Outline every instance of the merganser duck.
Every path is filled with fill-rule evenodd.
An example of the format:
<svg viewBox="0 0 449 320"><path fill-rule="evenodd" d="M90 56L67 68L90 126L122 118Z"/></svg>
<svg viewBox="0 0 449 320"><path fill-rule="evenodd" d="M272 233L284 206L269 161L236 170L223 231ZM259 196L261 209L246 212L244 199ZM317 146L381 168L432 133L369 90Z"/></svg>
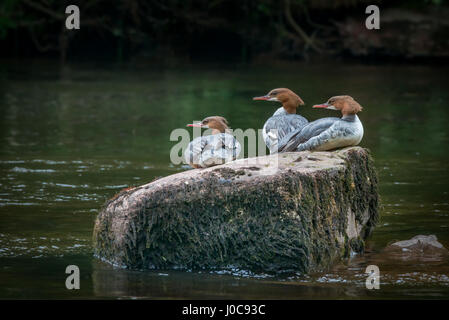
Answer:
<svg viewBox="0 0 449 320"><path fill-rule="evenodd" d="M184 154L186 162L194 168L200 168L209 167L225 163L236 159L240 153L241 148L240 143L236 140L234 136L226 132L229 129L227 120L223 117L219 116L212 116L206 118L199 123L189 124L186 126L191 127L209 128L213 130L211 135L199 137L190 142Z"/></svg>
<svg viewBox="0 0 449 320"><path fill-rule="evenodd" d="M340 118L332 117L319 119L310 123L300 130L293 131L284 139L284 143L279 146L280 152L312 150L321 151L330 150L343 147L358 145L362 139L364 131L361 122L356 114L362 110L362 106L350 96L346 95L332 97L325 103L313 106L313 108L324 108L332 110L340 110L343 116Z"/></svg>
<svg viewBox="0 0 449 320"><path fill-rule="evenodd" d="M285 88L278 88L270 91L267 95L259 97L254 97L253 100L277 101L282 103L282 105L265 123L263 127L263 138L267 147L269 148L271 154L278 152L278 145L288 143L283 141L284 137L293 131L303 128L308 123L307 119L297 114L296 115L296 110L300 105L304 105L303 101L299 96L289 89Z"/></svg>

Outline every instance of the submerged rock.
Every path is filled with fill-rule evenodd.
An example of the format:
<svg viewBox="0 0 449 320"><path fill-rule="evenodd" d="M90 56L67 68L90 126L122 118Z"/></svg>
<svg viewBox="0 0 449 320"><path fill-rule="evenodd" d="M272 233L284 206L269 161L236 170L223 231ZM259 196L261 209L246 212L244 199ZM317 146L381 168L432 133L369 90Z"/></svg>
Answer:
<svg viewBox="0 0 449 320"><path fill-rule="evenodd" d="M377 179L372 160L367 150L359 147L352 147L332 152L305 152L284 153L249 159L242 159L212 168L191 170L168 176L139 187L123 191L106 203L96 219L94 231L94 250L97 257L112 264L135 269L217 269L236 268L260 272L310 272L328 268L335 260L349 256L351 252L363 252L364 242L374 227L378 217L378 202Z"/></svg>
<svg viewBox="0 0 449 320"><path fill-rule="evenodd" d="M403 257L413 258L414 257L416 258L424 256L448 256L449 252L441 243L437 241L437 237L434 235L418 235L408 240L405 240L396 242L388 246L384 250L385 252L400 255Z"/></svg>

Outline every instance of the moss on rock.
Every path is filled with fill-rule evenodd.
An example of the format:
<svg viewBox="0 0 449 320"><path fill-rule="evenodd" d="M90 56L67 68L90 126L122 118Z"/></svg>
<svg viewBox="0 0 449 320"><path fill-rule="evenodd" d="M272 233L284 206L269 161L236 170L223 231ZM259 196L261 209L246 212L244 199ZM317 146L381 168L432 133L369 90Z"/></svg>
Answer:
<svg viewBox="0 0 449 320"><path fill-rule="evenodd" d="M94 230L94 247L96 256L113 264L135 269L222 269L230 266L257 272L310 272L328 268L335 260L349 255L351 250L359 252L363 251L364 241L376 224L378 213L377 177L368 150L358 147L352 147L332 152L311 152L287 153L250 159L243 159L212 168L191 170L166 177L136 188L124 191L105 204L97 217Z"/></svg>

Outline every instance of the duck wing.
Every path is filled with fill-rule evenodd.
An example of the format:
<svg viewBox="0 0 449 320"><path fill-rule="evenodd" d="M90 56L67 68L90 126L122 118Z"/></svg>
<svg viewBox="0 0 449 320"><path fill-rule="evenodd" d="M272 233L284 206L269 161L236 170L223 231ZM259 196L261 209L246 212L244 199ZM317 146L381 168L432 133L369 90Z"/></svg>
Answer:
<svg viewBox="0 0 449 320"><path fill-rule="evenodd" d="M235 137L227 133L218 134L199 137L190 142L185 152L185 158L187 163L202 167L207 167L231 161L237 158L241 150L241 145L235 138Z"/></svg>
<svg viewBox="0 0 449 320"><path fill-rule="evenodd" d="M235 160L238 156L240 153L241 149L241 145L233 135L226 133L222 133L218 135L216 135L219 139L221 143L221 147L219 146L223 151L224 155L227 159Z"/></svg>
<svg viewBox="0 0 449 320"><path fill-rule="evenodd" d="M296 151L297 147L301 144L307 141L313 137L318 135L329 128L335 123L342 119L335 117L329 117L327 118L322 118L315 121L309 123L302 128L295 130L291 132L282 139L279 143L279 152L285 152Z"/></svg>
<svg viewBox="0 0 449 320"><path fill-rule="evenodd" d="M191 165L199 165L200 156L208 145L208 139L204 139L207 137L200 136L191 141L184 152L184 157L187 163Z"/></svg>
<svg viewBox="0 0 449 320"><path fill-rule="evenodd" d="M263 129L263 136L265 143L270 150L270 153L278 152L278 143L284 139L288 135L295 130L299 130L303 128L308 124L308 120L300 115L294 114L286 114L282 115L275 115L269 118L265 123Z"/></svg>

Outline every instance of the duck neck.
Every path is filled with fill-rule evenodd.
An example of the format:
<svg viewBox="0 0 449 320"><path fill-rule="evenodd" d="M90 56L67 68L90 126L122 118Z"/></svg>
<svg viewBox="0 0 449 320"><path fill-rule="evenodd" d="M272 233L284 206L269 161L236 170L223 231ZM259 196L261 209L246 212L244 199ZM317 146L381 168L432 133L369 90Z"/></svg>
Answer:
<svg viewBox="0 0 449 320"><path fill-rule="evenodd" d="M296 114L296 112L297 104L293 101L290 99L283 103L283 107L287 113L292 114Z"/></svg>
<svg viewBox="0 0 449 320"><path fill-rule="evenodd" d="M224 133L228 130L230 129L224 124L217 127L213 128L210 129L212 129L212 133L213 135L216 134Z"/></svg>

